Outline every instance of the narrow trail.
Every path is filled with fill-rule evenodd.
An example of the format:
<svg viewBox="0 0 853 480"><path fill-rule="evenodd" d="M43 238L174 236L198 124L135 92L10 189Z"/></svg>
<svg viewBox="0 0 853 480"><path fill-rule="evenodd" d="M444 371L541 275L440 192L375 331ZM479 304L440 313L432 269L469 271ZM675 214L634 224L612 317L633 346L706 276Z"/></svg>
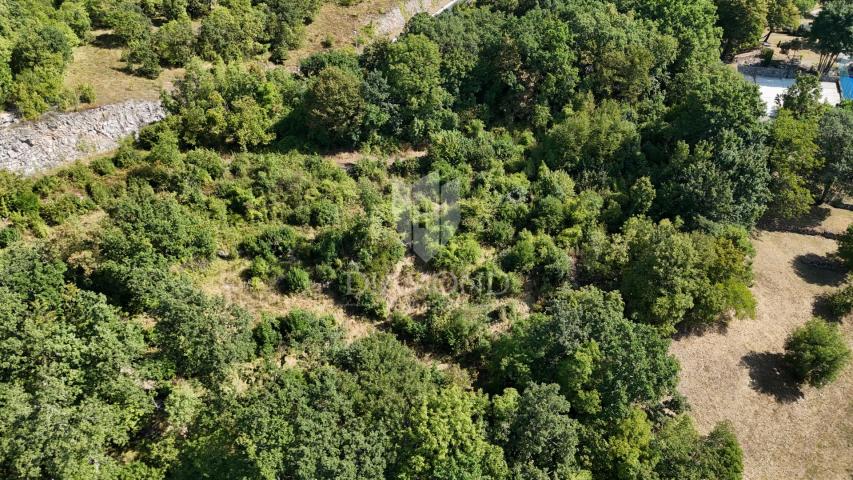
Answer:
<svg viewBox="0 0 853 480"><path fill-rule="evenodd" d="M730 420L744 449L745 480L842 480L853 478L853 375L853 367L848 368L836 382L822 389L800 388L788 376L781 360L784 342L788 334L814 316L815 300L824 293L834 290L843 280L844 272L836 268L825 268L827 257L837 250L836 241L824 237L787 232L760 231L753 240L757 253L754 266L756 276L753 291L758 303L756 320L735 320L726 332L684 337L674 342L671 351L682 364L679 390L686 395L692 407L692 415L701 431L707 433L717 422ZM838 234L853 221L853 211L830 208L828 217L817 227ZM840 325L845 336L853 345L853 320L848 319Z"/></svg>

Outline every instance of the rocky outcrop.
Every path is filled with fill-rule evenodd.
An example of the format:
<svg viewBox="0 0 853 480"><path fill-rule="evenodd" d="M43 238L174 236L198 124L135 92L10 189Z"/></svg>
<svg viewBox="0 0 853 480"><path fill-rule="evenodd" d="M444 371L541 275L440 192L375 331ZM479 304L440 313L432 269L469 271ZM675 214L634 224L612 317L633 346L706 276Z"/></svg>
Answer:
<svg viewBox="0 0 853 480"><path fill-rule="evenodd" d="M14 124L19 120L13 113L0 111L0 127L5 127Z"/></svg>
<svg viewBox="0 0 853 480"><path fill-rule="evenodd" d="M386 36L395 37L402 32L408 20L417 13L428 13L435 15L447 10L464 0L402 0L394 7L390 11L371 21L374 25L376 33L382 36Z"/></svg>
<svg viewBox="0 0 853 480"><path fill-rule="evenodd" d="M129 101L78 112L50 114L37 121L17 123L0 128L0 168L25 175L30 175L84 158L116 149L121 139L135 134L144 126L164 118L166 114L159 102L143 101Z"/></svg>

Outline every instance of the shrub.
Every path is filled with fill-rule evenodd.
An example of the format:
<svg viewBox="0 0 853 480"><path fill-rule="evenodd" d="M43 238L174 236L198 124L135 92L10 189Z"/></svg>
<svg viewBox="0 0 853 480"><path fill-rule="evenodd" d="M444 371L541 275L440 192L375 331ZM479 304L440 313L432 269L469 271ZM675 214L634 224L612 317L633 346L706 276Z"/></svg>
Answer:
<svg viewBox="0 0 853 480"><path fill-rule="evenodd" d="M150 245L159 253L174 260L186 260L193 257L209 258L215 250L213 231L209 223L171 197L158 197L147 187L132 191L115 206L109 210L111 223L121 231L117 234L125 238L134 238Z"/></svg>
<svg viewBox="0 0 853 480"><path fill-rule="evenodd" d="M302 310L296 309L279 319L280 331L285 342L292 348L299 347L305 356L313 356L323 352L329 352L341 345L344 335L333 316L321 316Z"/></svg>
<svg viewBox="0 0 853 480"><path fill-rule="evenodd" d="M222 158L215 152L211 150L199 148L186 152L186 163L200 168L208 173L212 179L219 179L224 175L226 168Z"/></svg>
<svg viewBox="0 0 853 480"><path fill-rule="evenodd" d="M283 260L292 254L297 246L300 240L298 233L291 227L287 226L269 227L260 234L244 241L239 245L238 249L242 255L249 258L262 257L269 260Z"/></svg>
<svg viewBox="0 0 853 480"><path fill-rule="evenodd" d="M115 164L113 162L112 158L108 157L101 157L93 160L90 164L92 171L99 175L109 175L115 172L116 168Z"/></svg>
<svg viewBox="0 0 853 480"><path fill-rule="evenodd" d="M853 224L851 224L838 240L838 256L844 261L848 268L853 268Z"/></svg>
<svg viewBox="0 0 853 480"><path fill-rule="evenodd" d="M274 353L282 339L281 334L278 329L279 327L278 322L265 316L253 329L253 335L257 348L257 354L263 356L268 356Z"/></svg>
<svg viewBox="0 0 853 480"><path fill-rule="evenodd" d="M189 4L188 0L162 0L162 11L164 17L170 20L176 20L188 15L188 8Z"/></svg>
<svg viewBox="0 0 853 480"><path fill-rule="evenodd" d="M480 299L492 296L497 297L514 295L520 292L522 286L520 278L517 274L504 272L495 262L488 262L472 272L469 278L471 285L471 295L476 298Z"/></svg>
<svg viewBox="0 0 853 480"><path fill-rule="evenodd" d="M395 310L391 315L389 321L392 331L398 336L404 339L419 342L424 340L426 332L426 325L413 319L410 315Z"/></svg>
<svg viewBox="0 0 853 480"><path fill-rule="evenodd" d="M75 90L77 94L77 99L82 103L94 103L96 98L95 93L95 87L93 87L91 83L80 83Z"/></svg>
<svg viewBox="0 0 853 480"><path fill-rule="evenodd" d="M794 331L788 338L785 343L786 358L798 380L813 386L820 387L832 382L839 374L850 359L851 353L837 327L821 319L815 318L802 327Z"/></svg>
<svg viewBox="0 0 853 480"><path fill-rule="evenodd" d="M771 48L762 48L760 54L761 62L763 66L769 66L772 62L775 51Z"/></svg>
<svg viewBox="0 0 853 480"><path fill-rule="evenodd" d="M424 341L433 347L449 353L455 356L461 356L483 351L489 347L489 335L487 327L488 321L483 312L478 309L470 307L452 308L447 297L438 292L429 292L426 299L427 311L424 320L425 337Z"/></svg>
<svg viewBox="0 0 853 480"><path fill-rule="evenodd" d="M335 287L340 294L345 296L348 302L348 307L364 315L379 319L384 319L387 315L387 305L382 299L381 295L377 292L376 286L370 281L371 277L360 271L356 267L352 266L350 268L336 275L335 282Z"/></svg>
<svg viewBox="0 0 853 480"><path fill-rule="evenodd" d="M27 69L16 75L16 80L10 92L10 101L25 119L33 119L47 111L51 104L57 101L63 91L62 84L62 65L53 64L39 65L31 69Z"/></svg>
<svg viewBox="0 0 853 480"><path fill-rule="evenodd" d="M313 204L311 210L311 225L317 227L328 226L338 224L341 218L340 208L333 202L327 199L321 199Z"/></svg>
<svg viewBox="0 0 853 480"><path fill-rule="evenodd" d="M263 257L257 257L253 259L247 272L248 277L252 279L266 279L271 276L272 268L269 262Z"/></svg>
<svg viewBox="0 0 853 480"><path fill-rule="evenodd" d="M95 204L102 207L106 206L109 201L112 197L112 194L109 188L102 182L90 182L86 187L87 194Z"/></svg>
<svg viewBox="0 0 853 480"><path fill-rule="evenodd" d="M825 297L826 303L832 314L838 317L842 317L853 311L853 284L847 284L847 285Z"/></svg>
<svg viewBox="0 0 853 480"><path fill-rule="evenodd" d="M40 214L43 219L50 225L57 225L61 224L73 215L78 215L94 209L95 205L93 201L87 198L82 199L72 194L66 194L53 201L42 206Z"/></svg>
<svg viewBox="0 0 853 480"><path fill-rule="evenodd" d="M310 286L310 279L309 275L305 270L298 266L291 266L280 279L279 284L279 288L286 293L299 293L307 290Z"/></svg>
<svg viewBox="0 0 853 480"><path fill-rule="evenodd" d="M5 248L14 242L20 239L21 235L20 231L16 227L12 226L8 226L0 229L0 249Z"/></svg>

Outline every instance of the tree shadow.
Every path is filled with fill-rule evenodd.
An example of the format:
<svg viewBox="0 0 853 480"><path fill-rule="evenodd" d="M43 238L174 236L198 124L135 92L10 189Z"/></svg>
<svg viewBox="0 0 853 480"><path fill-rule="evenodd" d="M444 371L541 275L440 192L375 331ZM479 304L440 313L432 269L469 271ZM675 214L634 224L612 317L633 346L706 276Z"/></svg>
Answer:
<svg viewBox="0 0 853 480"><path fill-rule="evenodd" d="M844 199L841 199L834 201L830 204L836 208L851 211L853 211L853 204L848 203L843 200Z"/></svg>
<svg viewBox="0 0 853 480"><path fill-rule="evenodd" d="M673 335L673 339L677 341L678 340L693 336L700 337L713 333L725 335L729 329L729 323L727 318L725 321L719 321L711 323L700 323L682 322L676 326L676 331Z"/></svg>
<svg viewBox="0 0 853 480"><path fill-rule="evenodd" d="M814 205L808 213L800 217L793 219L784 219L768 217L760 221L760 228L772 231L789 231L793 229L812 228L819 226L831 215L831 209L824 205Z"/></svg>
<svg viewBox="0 0 853 480"><path fill-rule="evenodd" d="M803 255L799 255L791 262L796 274L809 283L824 286L838 286L842 284L846 276L846 270L842 264L837 260L832 258L811 253Z"/></svg>
<svg viewBox="0 0 853 480"><path fill-rule="evenodd" d="M760 393L773 396L778 403L790 403L796 401L804 396L798 383L788 370L783 354L768 352L752 352L741 358L741 363L749 368L749 374L752 388Z"/></svg>
<svg viewBox="0 0 853 480"><path fill-rule="evenodd" d="M117 35L110 33L103 33L98 35L91 40L91 44L96 47L100 48L109 49L121 48L123 46L121 38Z"/></svg>

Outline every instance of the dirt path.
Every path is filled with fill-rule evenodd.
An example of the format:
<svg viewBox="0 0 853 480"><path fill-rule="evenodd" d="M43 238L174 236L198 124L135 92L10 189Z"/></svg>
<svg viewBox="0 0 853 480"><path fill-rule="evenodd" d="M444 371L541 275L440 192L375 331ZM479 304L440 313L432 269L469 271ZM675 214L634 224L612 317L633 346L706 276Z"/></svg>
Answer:
<svg viewBox="0 0 853 480"><path fill-rule="evenodd" d="M759 232L753 241L757 251L755 262L756 281L753 291L758 301L757 319L734 322L727 332L688 337L674 342L671 351L682 364L680 391L687 396L693 408L693 415L700 429L707 433L718 421L729 420L734 424L745 454L745 480L807 479L812 480L853 480L853 367L848 368L838 381L823 389L798 388L780 367L784 341L789 332L812 317L816 297L835 288L844 275L836 269L814 266L826 261L821 258L836 251L836 242L822 237L778 232ZM828 231L839 232L853 221L853 212L830 208L830 215L820 226ZM853 320L849 319L841 325L845 336L853 343Z"/></svg>

